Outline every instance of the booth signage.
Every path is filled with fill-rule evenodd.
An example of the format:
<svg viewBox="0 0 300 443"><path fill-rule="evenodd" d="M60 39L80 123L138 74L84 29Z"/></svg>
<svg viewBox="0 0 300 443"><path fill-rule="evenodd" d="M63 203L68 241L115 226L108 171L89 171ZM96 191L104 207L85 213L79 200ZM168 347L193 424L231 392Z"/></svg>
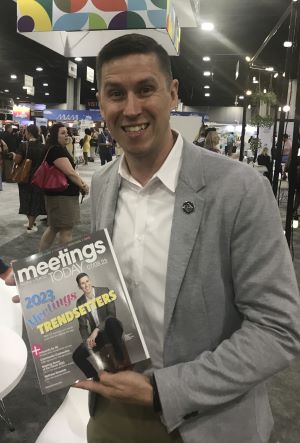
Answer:
<svg viewBox="0 0 300 443"><path fill-rule="evenodd" d="M30 107L14 105L13 110L13 117L16 119L30 119Z"/></svg>
<svg viewBox="0 0 300 443"><path fill-rule="evenodd" d="M47 124L48 120L45 118L37 117L36 116L35 121L36 126L40 127L43 126L47 126Z"/></svg>
<svg viewBox="0 0 300 443"><path fill-rule="evenodd" d="M48 109L43 112L45 118L49 120L64 121L72 122L73 121L82 120L101 121L103 120L98 110L70 110L52 109Z"/></svg>

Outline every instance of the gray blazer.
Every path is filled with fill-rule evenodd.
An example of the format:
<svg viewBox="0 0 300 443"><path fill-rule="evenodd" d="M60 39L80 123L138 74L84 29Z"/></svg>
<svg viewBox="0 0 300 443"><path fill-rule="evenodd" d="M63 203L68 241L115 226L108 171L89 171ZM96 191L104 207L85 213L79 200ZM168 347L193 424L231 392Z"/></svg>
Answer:
<svg viewBox="0 0 300 443"><path fill-rule="evenodd" d="M298 290L290 254L284 236L279 212L268 181L249 166L184 142L182 165L177 186L168 261L164 321L164 368L154 371L162 405L164 423L170 432L178 427L184 443L264 443L268 441L273 423L264 381L287 366L300 350L300 307ZM120 180L117 173L119 160L101 168L93 177L91 193L93 231L106 227L112 233ZM183 202L193 202L195 210L188 214L182 210Z"/></svg>

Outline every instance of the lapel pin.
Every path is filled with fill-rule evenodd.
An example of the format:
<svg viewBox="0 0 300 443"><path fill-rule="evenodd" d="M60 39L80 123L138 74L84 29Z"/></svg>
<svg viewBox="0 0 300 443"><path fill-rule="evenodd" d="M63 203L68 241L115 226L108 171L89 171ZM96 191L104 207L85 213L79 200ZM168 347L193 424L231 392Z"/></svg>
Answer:
<svg viewBox="0 0 300 443"><path fill-rule="evenodd" d="M195 208L194 204L192 203L194 202L187 201L183 203L182 207L183 211L187 214L189 214L193 212L194 212Z"/></svg>

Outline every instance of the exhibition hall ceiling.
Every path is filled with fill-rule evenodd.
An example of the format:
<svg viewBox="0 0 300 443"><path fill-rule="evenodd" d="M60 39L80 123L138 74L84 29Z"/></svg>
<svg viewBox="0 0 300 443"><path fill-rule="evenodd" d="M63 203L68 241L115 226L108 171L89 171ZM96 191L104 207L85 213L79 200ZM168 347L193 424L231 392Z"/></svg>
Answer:
<svg viewBox="0 0 300 443"><path fill-rule="evenodd" d="M193 5L193 9L198 11L197 21L199 25L204 22L212 22L216 28L212 32L202 31L200 27L182 28L181 52L179 57L172 57L173 74L180 80L180 97L183 103L189 106L233 106L237 96L244 94L246 66L245 57L254 55L291 3L290 0L182 0L181 5L185 2ZM1 0L0 33L0 94L13 98L16 102L31 101L38 103L62 103L66 101L67 59L53 51L34 42L16 32L17 15L15 2L11 0ZM272 67L280 73L284 72L286 48L283 47L283 42L288 39L289 17L255 62L262 67ZM95 67L94 57L84 58L78 63L78 75L82 78L81 95L81 103L94 102L96 85L86 81L86 66ZM35 95L26 99L26 91L22 89L24 74L34 76ZM269 87L272 73L260 71L262 87ZM235 79L237 62L240 61L239 78ZM206 77L202 74L209 70L213 75ZM210 61L203 61L203 57L210 57ZM43 71L36 71L36 67L41 67ZM12 73L18 78L10 78ZM252 74L259 79L259 74ZM204 85L211 88L204 89ZM272 78L273 85L276 80ZM204 95L210 92L210 96Z"/></svg>

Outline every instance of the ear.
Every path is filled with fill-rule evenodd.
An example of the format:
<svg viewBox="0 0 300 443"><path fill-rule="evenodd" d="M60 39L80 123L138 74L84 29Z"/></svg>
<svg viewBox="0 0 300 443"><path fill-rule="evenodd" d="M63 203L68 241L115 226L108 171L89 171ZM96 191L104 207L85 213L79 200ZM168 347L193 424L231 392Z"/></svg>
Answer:
<svg viewBox="0 0 300 443"><path fill-rule="evenodd" d="M170 86L170 91L171 99L170 110L172 110L176 108L178 104L178 91L179 83L177 79L173 79Z"/></svg>

